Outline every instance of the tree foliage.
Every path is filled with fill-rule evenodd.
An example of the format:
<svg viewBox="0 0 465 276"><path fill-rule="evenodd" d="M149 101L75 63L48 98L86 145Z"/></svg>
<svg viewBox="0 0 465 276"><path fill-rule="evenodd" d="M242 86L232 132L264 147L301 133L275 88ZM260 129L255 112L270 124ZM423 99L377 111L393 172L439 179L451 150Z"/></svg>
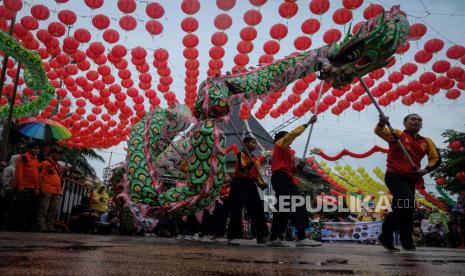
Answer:
<svg viewBox="0 0 465 276"><path fill-rule="evenodd" d="M97 160L103 162L105 161L103 157L94 151L96 150L85 148L71 148L63 147L64 155L64 161L72 166L75 170L79 172L84 176L88 176L95 177L96 175L95 169L92 166L87 160Z"/></svg>
<svg viewBox="0 0 465 276"><path fill-rule="evenodd" d="M458 193L465 190L465 183L460 181L456 179L456 174L460 171L465 169L465 152L462 150L455 150L448 148L439 149L442 157L442 162L439 168L434 171L431 175L436 179L442 178L446 181L442 186L444 189L452 193ZM449 144L454 141L460 141L463 147L465 144L465 133L452 130L448 129L441 135L446 138L445 142Z"/></svg>

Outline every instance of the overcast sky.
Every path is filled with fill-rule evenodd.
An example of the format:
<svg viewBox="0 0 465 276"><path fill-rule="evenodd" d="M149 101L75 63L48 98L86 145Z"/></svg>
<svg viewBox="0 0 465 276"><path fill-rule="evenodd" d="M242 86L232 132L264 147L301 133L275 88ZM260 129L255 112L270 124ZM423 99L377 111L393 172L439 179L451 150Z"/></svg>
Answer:
<svg viewBox="0 0 465 276"><path fill-rule="evenodd" d="M180 29L180 22L186 16L180 9L180 1L158 1L165 7L165 16L161 21L165 29L161 36L151 38L145 29L143 22L139 22L136 30L127 33L119 28L117 19L124 15L116 8L116 1L107 0L102 8L92 12L81 0L72 0L65 4L58 5L49 1L36 1L28 0L28 4L42 3L56 10L71 9L79 15L78 20L73 29L78 27L88 28L92 34L92 41L101 38L101 34L90 23L89 15L103 13L113 18L110 27L120 31L121 37L119 42L129 48L140 46L149 49L148 59L154 79L155 87L158 82L158 78L152 65L154 48L163 47L170 51L170 66L174 81L172 89L182 103L184 97L184 63L182 39L185 33ZM417 0L385 1L365 1L362 7L354 11L354 23L363 20L362 10L371 3L377 3L387 7L401 3L401 9L407 12L411 23L421 22L428 25L428 31L421 40L412 42L410 50L404 56L398 56L398 62L390 71L399 70L400 65L413 59L413 55L422 48L424 43L431 38L442 38L446 44L442 52L434 56L432 61L419 68L418 73L411 77L406 77L402 83L406 84L427 70L431 70L431 66L434 61L444 58L446 49L454 44L465 45L465 1L459 0ZM313 133L310 147L323 148L327 154L333 155L345 148L355 152L363 152L375 145L386 146L384 142L375 136L372 130L378 119L377 110L371 105L360 112L349 109L338 117L328 111L320 116ZM293 41L295 37L303 35L299 27L303 21L313 17L319 19L322 23L321 30L312 37L312 50L323 45L322 36L327 29L337 28L344 32L348 26L339 26L334 24L331 18L333 12L342 6L341 0L332 0L330 10L322 16L315 16L309 10L309 0L298 1L299 7L298 15L289 20L283 20L278 13L278 6L284 1L276 0L269 0L260 10L263 16L262 22L257 26L258 36L253 42L255 47L250 56L250 65L256 64L259 56L263 53L263 43L270 39L269 28L276 23L283 23L289 25L289 34L280 43L281 49L275 57L280 58L294 51ZM465 103L465 94L453 101L444 98L445 91L443 90L423 105L403 106L399 100L384 109L386 115L390 116L392 125L398 128L402 128L402 118L409 113L419 113L424 119L424 127L421 134L431 137L439 147L444 147L443 139L440 135L445 129L456 129L464 132L465 109L461 106ZM213 19L220 11L213 0L202 0L200 11L193 16L200 22L200 28L194 33L200 37L199 49L200 72L199 83L205 78L209 60L208 51L212 45L210 41L211 34L217 30L213 24ZM254 7L245 0L238 0L236 6L227 13L233 17L233 26L226 31L230 39L225 47L224 70L233 67L233 57L237 53L236 45L239 40L239 30L246 25L242 18L245 11ZM125 160L125 142L118 146L102 151L107 163L91 162L100 176L104 168L108 163L114 164ZM377 153L365 159L355 159L347 157L340 160L340 164L349 164L354 167L363 166L369 171L375 166L385 168L385 155ZM271 130L292 116L292 108L286 115L276 119L268 117L260 121L267 130ZM300 156L305 146L307 132L296 140L293 146ZM145 12L146 3L139 2L135 15L140 19L145 21L149 19ZM289 130L308 119L309 113L304 118L289 126ZM51 18L56 21L56 14L52 14ZM335 162L329 162L330 167L334 167ZM464 66L451 61L453 65ZM426 184L431 184L432 180L428 179ZM110 152L114 152L110 162ZM290 91L281 98L285 99ZM309 89L318 83L314 82ZM167 105L162 99L162 105ZM302 95L306 97L308 91Z"/></svg>

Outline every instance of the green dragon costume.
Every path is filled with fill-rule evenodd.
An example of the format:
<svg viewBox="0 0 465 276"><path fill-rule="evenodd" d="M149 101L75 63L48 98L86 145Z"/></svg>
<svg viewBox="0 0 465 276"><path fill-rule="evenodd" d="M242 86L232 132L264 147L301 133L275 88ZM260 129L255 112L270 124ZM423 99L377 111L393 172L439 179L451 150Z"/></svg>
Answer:
<svg viewBox="0 0 465 276"><path fill-rule="evenodd" d="M152 228L156 223L155 218L165 215L181 216L194 213L200 214L206 208L213 208L225 176L225 139L217 124L230 113L229 105L233 99L240 97L245 100L266 96L313 72L320 71L320 78L335 87L343 86L353 81L355 77L360 77L387 64L398 47L405 42L409 31L409 24L403 12L396 6L368 21L353 35L349 31L343 41L288 57L251 71L241 74L210 77L200 85L193 112L198 121L189 132L187 146L176 152L167 150L172 140L178 132L188 128L191 118L189 109L179 106L168 109L157 108L149 113L133 128L129 143L127 184L125 192L120 195L125 198L135 217L137 227ZM159 175L154 160L169 152L176 154L184 154L188 160L187 181L180 181L168 188L158 179Z"/></svg>

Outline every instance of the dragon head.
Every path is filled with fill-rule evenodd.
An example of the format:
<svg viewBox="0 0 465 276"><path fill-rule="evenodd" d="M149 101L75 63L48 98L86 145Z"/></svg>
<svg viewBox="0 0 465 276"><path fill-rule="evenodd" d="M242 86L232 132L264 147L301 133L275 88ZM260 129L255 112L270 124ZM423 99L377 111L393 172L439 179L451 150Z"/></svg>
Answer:
<svg viewBox="0 0 465 276"><path fill-rule="evenodd" d="M383 67L389 63L397 48L403 44L406 40L409 32L409 24L404 13L400 10L399 6L393 6L390 11L382 13L364 23L356 33L351 35L350 27L344 40L340 43L333 43L329 49L329 53L327 62L323 62L320 78L328 81L332 81L334 87L339 87L350 83L355 77L364 75L372 71Z"/></svg>

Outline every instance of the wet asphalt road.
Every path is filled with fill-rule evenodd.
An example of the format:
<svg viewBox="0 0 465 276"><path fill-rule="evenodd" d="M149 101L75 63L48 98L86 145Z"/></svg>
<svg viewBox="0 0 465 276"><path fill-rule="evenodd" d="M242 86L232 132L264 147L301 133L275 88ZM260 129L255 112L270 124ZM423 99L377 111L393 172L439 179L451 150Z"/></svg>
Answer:
<svg viewBox="0 0 465 276"><path fill-rule="evenodd" d="M272 248L255 244L251 241L245 241L239 246L229 246L225 243L205 243L148 237L106 236L47 233L26 233L0 232L0 275L190 275L342 275L464 275L465 268L465 250L442 248L420 248L415 252L388 253L380 246L345 243L325 243L320 248Z"/></svg>

